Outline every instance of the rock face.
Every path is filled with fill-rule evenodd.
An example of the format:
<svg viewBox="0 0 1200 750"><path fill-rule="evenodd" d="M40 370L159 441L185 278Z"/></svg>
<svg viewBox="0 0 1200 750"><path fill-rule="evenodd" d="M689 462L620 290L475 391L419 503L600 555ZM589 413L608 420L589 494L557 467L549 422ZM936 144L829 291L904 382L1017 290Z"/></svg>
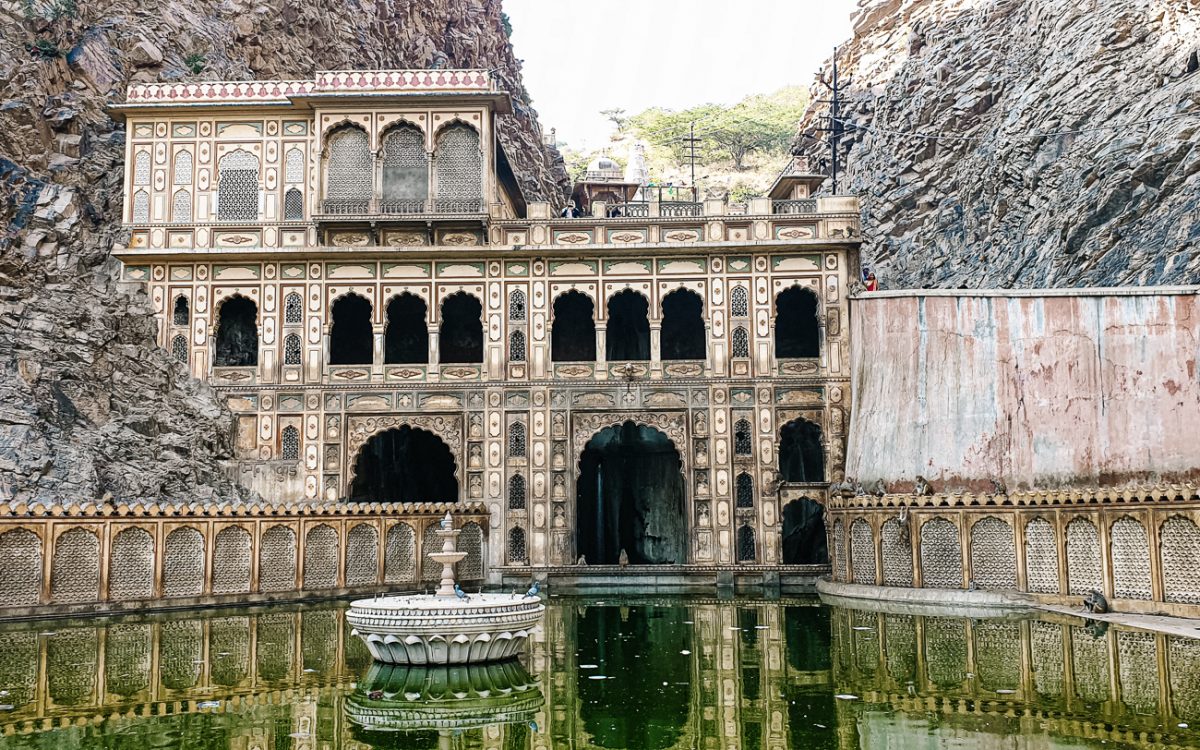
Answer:
<svg viewBox="0 0 1200 750"><path fill-rule="evenodd" d="M1200 279L1200 142L1200 15L1193 0L863 0L854 21L854 38L839 49L839 76L850 81L844 115L842 190L860 194L864 201L864 259L878 268L882 287L1014 287L1197 283ZM828 108L822 104L806 113L794 150L824 158L828 150L814 141ZM818 84L813 99L829 97Z"/></svg>
<svg viewBox="0 0 1200 750"><path fill-rule="evenodd" d="M330 0L202 0L186 3L121 0L99 3L33 0L0 6L0 80L5 81L0 112L0 398L0 497L55 502L93 498L232 499L246 492L224 477L233 452L232 418L209 389L196 382L157 345L147 299L136 287L119 283L110 250L120 237L124 130L104 108L120 101L129 82L149 81L310 77L317 69L455 67L491 68L513 95L515 112L501 123L501 139L528 200L563 201L569 181L557 153L542 146L542 134L502 24L499 0L392 0L337 2Z"/></svg>

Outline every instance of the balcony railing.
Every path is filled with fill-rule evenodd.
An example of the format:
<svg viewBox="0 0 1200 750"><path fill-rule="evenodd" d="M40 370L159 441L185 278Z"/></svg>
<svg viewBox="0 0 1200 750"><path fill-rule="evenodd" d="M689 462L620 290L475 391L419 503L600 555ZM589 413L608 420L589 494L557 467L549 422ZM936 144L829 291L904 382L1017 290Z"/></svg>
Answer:
<svg viewBox="0 0 1200 750"><path fill-rule="evenodd" d="M484 214L484 205L483 198L478 199L436 200L402 199L327 199L321 202L321 213L330 216L394 216L436 214Z"/></svg>
<svg viewBox="0 0 1200 750"><path fill-rule="evenodd" d="M817 201L814 197L809 199L799 199L777 200L772 201L772 213L793 215L802 214L811 214L817 212Z"/></svg>
<svg viewBox="0 0 1200 750"><path fill-rule="evenodd" d="M683 201L671 201L659 203L659 212L661 217L693 217L700 216L702 212L702 204L699 202Z"/></svg>

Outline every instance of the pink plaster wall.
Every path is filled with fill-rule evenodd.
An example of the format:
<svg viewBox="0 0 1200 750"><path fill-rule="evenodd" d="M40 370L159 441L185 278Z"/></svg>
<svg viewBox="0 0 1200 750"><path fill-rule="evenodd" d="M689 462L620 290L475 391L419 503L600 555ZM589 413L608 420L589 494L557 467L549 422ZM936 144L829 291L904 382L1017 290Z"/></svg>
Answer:
<svg viewBox="0 0 1200 750"><path fill-rule="evenodd" d="M1200 296L1200 289L1188 288L1152 292L1127 290L1086 290L1065 294L907 292L866 295L851 302L852 413L845 475L868 485L881 478L890 491L904 491L921 474L939 491L991 491L991 479L1002 479L1009 490L1200 478Z"/></svg>

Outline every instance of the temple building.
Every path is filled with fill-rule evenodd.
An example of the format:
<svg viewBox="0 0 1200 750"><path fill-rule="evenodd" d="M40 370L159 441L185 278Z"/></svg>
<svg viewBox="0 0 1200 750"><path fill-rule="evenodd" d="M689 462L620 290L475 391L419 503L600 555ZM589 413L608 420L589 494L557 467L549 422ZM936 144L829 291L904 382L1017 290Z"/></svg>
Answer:
<svg viewBox="0 0 1200 750"><path fill-rule="evenodd" d="M848 294L859 273L859 207L855 198L811 196L822 180L799 161L788 166L769 194L734 213L723 199L646 190L611 160L599 160L572 192L581 216L562 216L563 206L524 197L495 131L512 110L509 96L484 69L321 72L313 80L133 85L119 110L128 121L124 206L129 244L115 249L126 280L144 283L156 311L161 345L220 393L236 415L239 479L269 501L310 504L459 502L484 504L483 578L494 583L544 567L577 574L597 565L672 566L681 577L766 576L828 569L822 509L830 481L841 481L850 399Z"/></svg>

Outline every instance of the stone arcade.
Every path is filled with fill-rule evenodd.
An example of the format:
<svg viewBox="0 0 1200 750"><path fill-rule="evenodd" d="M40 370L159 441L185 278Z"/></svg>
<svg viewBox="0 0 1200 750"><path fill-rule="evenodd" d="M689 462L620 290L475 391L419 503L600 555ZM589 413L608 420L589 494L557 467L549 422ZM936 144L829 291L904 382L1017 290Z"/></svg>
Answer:
<svg viewBox="0 0 1200 750"><path fill-rule="evenodd" d="M822 180L797 161L781 175L771 193L735 213L722 199L634 202L626 181L597 164L578 196L584 217L560 219L556 205L524 200L494 130L512 106L486 70L321 72L315 80L133 85L123 106L128 132L125 210L130 242L115 250L126 280L144 283L160 318L160 343L220 392L237 415L241 480L272 502L312 505L364 502L483 503L488 519L483 549L486 580L527 578L530 566L572 575L618 561L623 550L631 567L671 565L682 581L816 573L826 570L821 506L830 480L840 480L849 408L848 292L858 273L858 202L848 197L810 197Z"/></svg>

